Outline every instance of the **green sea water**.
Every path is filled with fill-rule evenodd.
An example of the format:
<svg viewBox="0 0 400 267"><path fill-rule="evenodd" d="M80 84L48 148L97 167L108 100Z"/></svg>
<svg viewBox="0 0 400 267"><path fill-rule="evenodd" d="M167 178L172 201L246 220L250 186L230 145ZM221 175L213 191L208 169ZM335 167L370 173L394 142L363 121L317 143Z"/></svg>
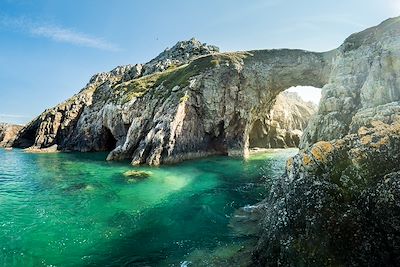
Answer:
<svg viewBox="0 0 400 267"><path fill-rule="evenodd" d="M224 157L216 157L159 167L132 167L126 162L118 163L105 161L106 154L96 153L29 154L19 150L8 151L0 150L0 266L202 266L211 266L246 242L249 237L239 236L229 224L236 209L256 203L268 195L268 184L283 173L286 159L297 152L291 149L253 155L247 160ZM143 170L152 174L147 179L129 183L122 174L129 170Z"/></svg>

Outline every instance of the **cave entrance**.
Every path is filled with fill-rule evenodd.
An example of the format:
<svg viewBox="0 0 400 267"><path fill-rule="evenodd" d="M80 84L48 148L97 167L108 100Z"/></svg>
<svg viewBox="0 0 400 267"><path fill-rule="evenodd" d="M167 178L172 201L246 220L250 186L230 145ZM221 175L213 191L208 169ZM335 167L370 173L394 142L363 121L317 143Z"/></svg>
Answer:
<svg viewBox="0 0 400 267"><path fill-rule="evenodd" d="M108 128L103 126L102 130L103 134L103 147L104 151L111 151L115 149L117 144L117 141L111 132Z"/></svg>
<svg viewBox="0 0 400 267"><path fill-rule="evenodd" d="M312 116L316 114L321 96L321 89L310 86L298 86L291 87L278 94L275 99L271 104L266 106L263 110L256 112L251 125L248 138L248 146L250 150L254 150L274 148L286 148L299 146L301 136Z"/></svg>

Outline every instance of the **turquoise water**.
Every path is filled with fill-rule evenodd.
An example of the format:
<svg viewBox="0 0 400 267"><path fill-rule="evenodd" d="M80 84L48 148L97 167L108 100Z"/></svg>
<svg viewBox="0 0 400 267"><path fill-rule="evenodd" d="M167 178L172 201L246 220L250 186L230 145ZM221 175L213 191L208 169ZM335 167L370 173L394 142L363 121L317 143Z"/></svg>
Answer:
<svg viewBox="0 0 400 267"><path fill-rule="evenodd" d="M287 158L297 150L282 150L277 152L252 155L249 160L215 157L156 168L146 167L135 168L126 163L109 163L104 160L106 155L101 153L29 154L19 150L8 151L0 150L0 266L182 266L212 265L210 256L214 251L217 258L229 253L230 248L234 249L247 241L245 237L236 235L229 223L233 213L238 208L256 203L265 197L268 191L265 185L282 173ZM131 183L122 174L129 170L144 170L151 174L149 178Z"/></svg>

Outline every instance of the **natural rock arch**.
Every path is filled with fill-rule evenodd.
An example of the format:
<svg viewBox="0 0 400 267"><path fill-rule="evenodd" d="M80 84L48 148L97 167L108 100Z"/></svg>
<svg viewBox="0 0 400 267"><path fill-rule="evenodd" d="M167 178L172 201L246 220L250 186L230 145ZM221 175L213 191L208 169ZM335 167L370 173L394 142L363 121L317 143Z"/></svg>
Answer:
<svg viewBox="0 0 400 267"><path fill-rule="evenodd" d="M279 93L292 86L305 85L323 88L323 95L317 115L310 122L301 141L301 149L320 140L332 140L357 130L359 125L367 122L359 111L366 108L373 108L399 100L400 81L397 74L400 67L399 50L400 18L386 20L380 25L350 36L339 48L329 52L317 53L300 50L280 49L230 53L218 53L217 47L204 45L195 40L180 42L172 48L165 51L149 63L118 67L110 72L95 75L81 92L54 108L47 110L21 131L14 145L31 144L35 147L44 148L57 144L60 150L91 151L106 150L100 141L104 139L102 127L109 129L116 141L116 147L108 156L108 160L131 159L133 164L148 164L152 165L175 162L213 154L246 155L248 151L250 134L255 123L262 123Z"/></svg>
<svg viewBox="0 0 400 267"><path fill-rule="evenodd" d="M307 86L322 87L327 83L331 67L330 63L331 53L316 53L300 50L286 50L272 50L254 51L238 54L226 54L218 56L219 66L210 73L204 76L204 80L197 81L199 88L193 87L194 99L198 99L197 91L201 92L205 114L211 113L212 122L206 119L202 121L205 132L212 133L214 128L213 121L223 122L225 135L223 142L229 155L247 155L250 142L250 136L255 126L263 127L268 118L271 109L275 102L275 98L282 92L291 87L300 85ZM223 85L217 91L215 85ZM213 58L218 57L213 54ZM191 103L187 104L195 106Z"/></svg>

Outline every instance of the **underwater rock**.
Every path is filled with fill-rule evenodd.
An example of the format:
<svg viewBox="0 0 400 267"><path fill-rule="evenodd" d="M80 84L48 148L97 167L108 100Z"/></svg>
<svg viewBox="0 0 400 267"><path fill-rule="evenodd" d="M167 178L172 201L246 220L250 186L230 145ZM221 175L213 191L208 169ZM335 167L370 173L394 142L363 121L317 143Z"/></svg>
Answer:
<svg viewBox="0 0 400 267"><path fill-rule="evenodd" d="M143 180L150 177L152 173L145 171L130 170L123 173L124 178L125 176L125 181L129 183L134 183L138 181Z"/></svg>

